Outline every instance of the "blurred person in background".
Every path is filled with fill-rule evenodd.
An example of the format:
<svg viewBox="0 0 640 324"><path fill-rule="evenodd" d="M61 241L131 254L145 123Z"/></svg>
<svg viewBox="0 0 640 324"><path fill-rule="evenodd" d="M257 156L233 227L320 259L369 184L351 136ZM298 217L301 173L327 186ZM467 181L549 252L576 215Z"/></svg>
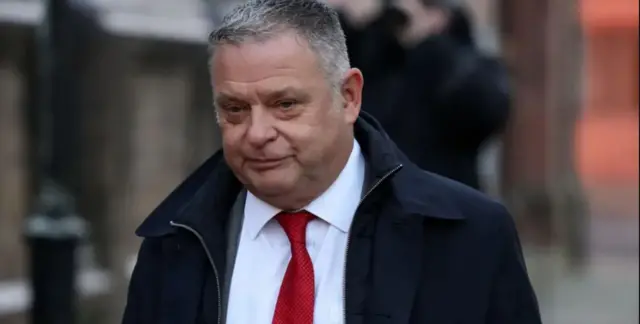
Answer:
<svg viewBox="0 0 640 324"><path fill-rule="evenodd" d="M367 78L364 89L363 108L379 120L390 136L410 159L423 169L442 175L479 189L478 160L481 149L488 139L500 134L508 119L510 102L506 70L497 59L483 54L474 42L472 23L466 8L454 0L326 0L329 4L341 12L342 22L346 34L350 58L353 65L361 69Z"/></svg>

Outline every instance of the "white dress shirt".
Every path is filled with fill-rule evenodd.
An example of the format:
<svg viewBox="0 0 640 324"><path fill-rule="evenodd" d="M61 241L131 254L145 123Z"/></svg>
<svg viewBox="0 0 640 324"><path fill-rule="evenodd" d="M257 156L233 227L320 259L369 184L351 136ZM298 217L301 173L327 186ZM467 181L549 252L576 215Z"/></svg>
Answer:
<svg viewBox="0 0 640 324"><path fill-rule="evenodd" d="M345 255L349 229L362 194L365 174L365 161L358 143L354 140L353 149L346 165L334 183L319 197L303 209L318 217L309 223L306 234L306 246L313 263L315 278L315 296L314 324L344 324L343 290ZM244 211L244 218L230 287L226 323L231 324L271 324L281 284L291 256L290 243L282 228L273 217L282 211L262 201L250 193L247 193Z"/></svg>

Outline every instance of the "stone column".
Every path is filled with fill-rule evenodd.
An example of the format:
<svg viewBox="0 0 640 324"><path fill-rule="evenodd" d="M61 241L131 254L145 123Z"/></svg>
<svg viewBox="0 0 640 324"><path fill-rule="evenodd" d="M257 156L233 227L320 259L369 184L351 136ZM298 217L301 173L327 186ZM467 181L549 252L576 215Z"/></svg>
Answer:
<svg viewBox="0 0 640 324"><path fill-rule="evenodd" d="M19 30L0 26L7 29L0 33L0 201L0 279L16 279L25 275L25 247L22 235L23 220L27 212L28 194L28 173L26 133L24 117L25 101L25 77L23 69L22 51L28 38Z"/></svg>
<svg viewBox="0 0 640 324"><path fill-rule="evenodd" d="M187 121L191 103L192 83L190 64L187 60L181 61L179 57L158 57L159 53L171 51L171 45L167 44L156 51L147 53L138 63L132 85L134 92L134 113L132 117L132 134L130 186L131 193L130 220L134 226L142 221L186 176L188 153L194 146L187 140Z"/></svg>
<svg viewBox="0 0 640 324"><path fill-rule="evenodd" d="M193 61L191 77L193 78L192 97L191 107L189 112L188 127L189 153L188 167L189 171L193 170L220 148L221 144L220 131L216 122L215 111L213 105L212 91L208 66L208 60L206 47L193 47Z"/></svg>
<svg viewBox="0 0 640 324"><path fill-rule="evenodd" d="M133 224L137 221L132 218L130 204L131 185L130 181L132 152L131 144L132 130L132 117L134 113L134 103L132 81L135 64L134 55L136 51L135 44L110 36L102 35L93 54L87 74L84 78L86 92L83 97L83 149L81 197L78 202L80 211L91 223L91 241L95 246L99 264L110 273L110 292L101 304L100 310L99 323L110 324L120 322L125 301L128 282L124 267L124 261L137 246Z"/></svg>
<svg viewBox="0 0 640 324"><path fill-rule="evenodd" d="M135 229L186 175L186 163L188 147L186 123L187 113L191 99L190 94L191 81L186 64L169 58L158 57L160 53L172 51L168 44L154 50L145 48L146 44L142 43L140 51L136 51L121 59L129 63L119 69L126 70L117 81L120 89L114 102L111 123L109 132L114 138L111 146L113 170L109 194L108 237L109 263L114 287L109 315L111 319L106 323L117 323L120 318L124 305L131 267L134 263L141 240L134 235Z"/></svg>
<svg viewBox="0 0 640 324"><path fill-rule="evenodd" d="M193 62L183 52L182 45L167 43L160 44L149 41L106 37L101 43L100 53L95 54L92 89L85 98L88 107L92 108L85 121L85 133L88 138L85 143L85 201L84 208L92 211L93 238L98 246L100 261L108 269L111 276L111 290L102 320L104 324L118 323L122 316L130 274L141 241L133 232L142 221L185 177L191 168L189 161L202 145L214 146L215 139L191 142L195 138L204 134L199 131L193 131L189 122L192 118L194 89ZM206 111L208 107L200 107L201 111Z"/></svg>
<svg viewBox="0 0 640 324"><path fill-rule="evenodd" d="M586 244L586 215L581 187L576 174L574 159L574 143L576 120L581 107L582 93L582 41L578 16L578 4L576 0L555 1L551 0L532 0L514 1L504 0L502 4L503 30L503 47L513 74L515 96L514 111L505 141L503 184L504 195L519 223L523 238L534 245L548 247L556 246L561 248L572 263L578 265L584 261Z"/></svg>
<svg viewBox="0 0 640 324"><path fill-rule="evenodd" d="M549 13L548 48L550 77L547 86L550 99L548 103L550 111L556 112L550 120L550 124L555 134L551 142L551 163L552 195L556 211L554 224L557 229L560 244L563 248L571 268L578 269L585 265L588 252L589 216L582 185L578 177L576 165L576 133L577 123L584 104L585 95L584 38L579 16L580 0L566 1L551 1Z"/></svg>

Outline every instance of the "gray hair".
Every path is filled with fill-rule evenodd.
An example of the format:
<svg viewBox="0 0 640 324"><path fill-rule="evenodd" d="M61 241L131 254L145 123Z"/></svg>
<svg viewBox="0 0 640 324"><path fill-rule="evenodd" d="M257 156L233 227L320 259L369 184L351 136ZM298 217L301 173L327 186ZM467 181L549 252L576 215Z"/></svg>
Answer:
<svg viewBox="0 0 640 324"><path fill-rule="evenodd" d="M212 53L216 46L227 44L240 44L248 40L261 41L266 40L283 31L292 30L307 41L310 47L316 54L331 86L336 90L340 90L343 75L350 67L344 32L341 27L337 12L325 4L316 0L249 0L244 4L240 5L227 14L223 19L220 26L212 32L209 37L210 49Z"/></svg>

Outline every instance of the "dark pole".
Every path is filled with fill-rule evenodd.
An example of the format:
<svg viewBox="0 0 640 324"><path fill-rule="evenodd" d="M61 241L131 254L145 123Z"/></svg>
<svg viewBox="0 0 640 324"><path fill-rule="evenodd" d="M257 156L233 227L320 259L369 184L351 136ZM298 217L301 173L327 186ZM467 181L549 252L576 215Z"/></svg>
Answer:
<svg viewBox="0 0 640 324"><path fill-rule="evenodd" d="M78 26L73 26L74 14L67 0L45 0L45 18L36 33L36 65L37 81L36 100L30 118L32 134L32 144L35 148L34 157L33 183L36 189L31 214L26 217L25 235L30 248L30 272L33 297L31 315L31 324L76 324L76 312L77 294L75 289L76 267L76 248L86 233L86 223L75 213L75 199L73 193L77 183L77 171L79 128L77 81L76 61Z"/></svg>

